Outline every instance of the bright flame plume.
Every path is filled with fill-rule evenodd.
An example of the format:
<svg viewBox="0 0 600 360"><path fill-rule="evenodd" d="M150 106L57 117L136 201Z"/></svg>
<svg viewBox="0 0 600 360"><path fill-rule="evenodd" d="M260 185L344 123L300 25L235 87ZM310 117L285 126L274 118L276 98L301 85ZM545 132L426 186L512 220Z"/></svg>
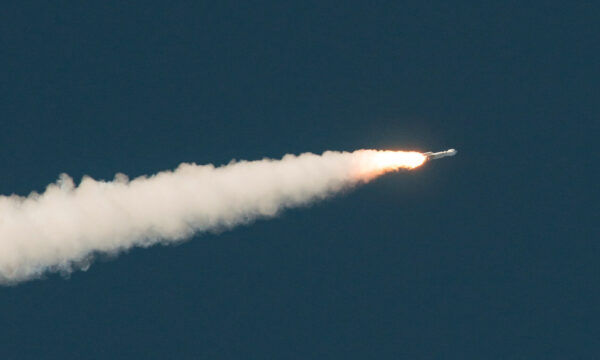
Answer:
<svg viewBox="0 0 600 360"><path fill-rule="evenodd" d="M355 154L364 153L364 161L361 167L359 176L367 180L385 173L402 169L413 169L422 165L426 161L426 156L421 153L412 151L392 151L370 150L360 150L355 152Z"/></svg>

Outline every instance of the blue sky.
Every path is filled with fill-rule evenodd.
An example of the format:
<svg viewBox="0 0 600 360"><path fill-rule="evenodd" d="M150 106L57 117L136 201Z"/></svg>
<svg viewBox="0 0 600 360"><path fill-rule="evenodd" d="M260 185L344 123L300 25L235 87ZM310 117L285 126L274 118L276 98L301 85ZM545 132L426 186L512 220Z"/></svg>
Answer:
<svg viewBox="0 0 600 360"><path fill-rule="evenodd" d="M102 257L86 272L76 272L67 279L57 275L0 290L1 358L14 359L49 357L74 358L392 358L433 359L595 358L598 354L597 304L598 300L597 188L593 148L597 137L598 32L596 4L549 2L487 4L431 2L377 3L277 2L101 2L94 4L24 2L6 3L0 17L2 80L0 84L0 194L39 192L65 171L78 180L84 175L110 180L117 171L136 176L173 168L182 162L225 164L232 159L257 159L294 153L365 148L435 150L458 148L457 157L427 165L415 172L388 175L369 184L307 208L291 210L276 218L218 234L202 234L181 245L134 250L118 257Z"/></svg>

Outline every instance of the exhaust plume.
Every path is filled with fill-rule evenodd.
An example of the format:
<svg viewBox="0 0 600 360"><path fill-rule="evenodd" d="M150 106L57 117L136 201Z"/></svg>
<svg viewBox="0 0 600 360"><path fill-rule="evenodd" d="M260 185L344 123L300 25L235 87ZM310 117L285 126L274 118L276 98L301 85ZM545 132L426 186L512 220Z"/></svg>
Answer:
<svg viewBox="0 0 600 360"><path fill-rule="evenodd" d="M158 243L171 243L183 240L198 232L223 229L250 222L256 219L274 216L283 209L310 203L357 184L366 182L386 172L417 167L426 160L426 156L416 152L360 150L351 153L327 151L321 155L306 153L298 156L286 155L279 160L238 161L220 167L182 163L177 169L129 180L126 175L117 174L113 181L98 181L86 176L77 187L68 175L62 174L56 183L48 185L43 194L33 193L26 197L14 195L0 197L0 284L10 284L37 277L47 272L68 273L75 269L87 269L94 254L103 253L115 254L135 246L146 247Z"/></svg>

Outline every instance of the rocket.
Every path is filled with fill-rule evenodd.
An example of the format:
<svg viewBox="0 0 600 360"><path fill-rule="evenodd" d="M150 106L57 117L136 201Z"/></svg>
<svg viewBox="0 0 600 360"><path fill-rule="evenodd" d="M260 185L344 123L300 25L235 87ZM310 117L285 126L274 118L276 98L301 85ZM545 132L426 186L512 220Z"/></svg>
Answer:
<svg viewBox="0 0 600 360"><path fill-rule="evenodd" d="M449 149L449 150L438 152L427 152L423 154L427 157L427 160L433 160L456 155L457 151L454 149Z"/></svg>

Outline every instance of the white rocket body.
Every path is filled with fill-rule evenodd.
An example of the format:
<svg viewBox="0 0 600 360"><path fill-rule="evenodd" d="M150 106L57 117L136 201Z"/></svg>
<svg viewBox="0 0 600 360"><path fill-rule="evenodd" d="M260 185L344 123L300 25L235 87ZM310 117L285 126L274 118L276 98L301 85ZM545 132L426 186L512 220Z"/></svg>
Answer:
<svg viewBox="0 0 600 360"><path fill-rule="evenodd" d="M430 152L424 153L428 160L433 160L442 158L446 157L455 156L458 152L454 149L449 149L449 150L438 152Z"/></svg>

